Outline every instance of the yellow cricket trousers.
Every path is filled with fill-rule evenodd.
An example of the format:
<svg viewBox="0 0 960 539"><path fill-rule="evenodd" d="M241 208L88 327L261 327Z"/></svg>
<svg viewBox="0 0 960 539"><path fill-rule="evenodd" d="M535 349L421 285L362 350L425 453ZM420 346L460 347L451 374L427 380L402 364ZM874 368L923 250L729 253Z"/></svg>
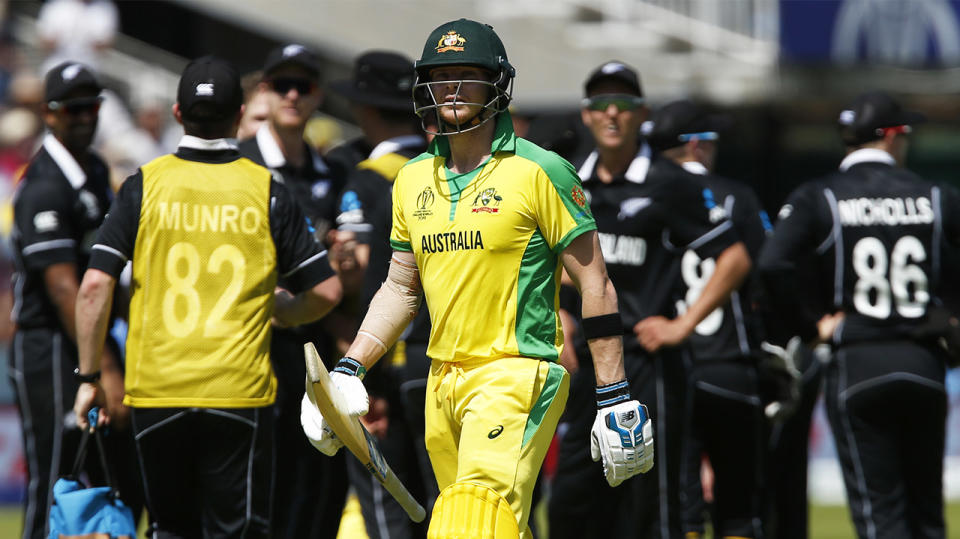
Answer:
<svg viewBox="0 0 960 539"><path fill-rule="evenodd" d="M519 358L480 359L457 362L432 361L425 406L425 442L440 490L456 482L479 484L495 490L511 505L523 538L531 536L527 525L531 510L532 494L538 474L554 434L568 396L569 376L561 365L547 361L518 357Z"/></svg>

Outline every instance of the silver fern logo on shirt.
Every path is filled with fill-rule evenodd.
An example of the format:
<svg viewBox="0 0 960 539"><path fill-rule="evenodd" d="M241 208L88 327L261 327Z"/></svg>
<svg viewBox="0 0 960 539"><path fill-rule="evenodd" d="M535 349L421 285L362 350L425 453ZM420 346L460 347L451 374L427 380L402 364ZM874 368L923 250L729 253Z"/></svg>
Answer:
<svg viewBox="0 0 960 539"><path fill-rule="evenodd" d="M618 214L618 220L623 220L635 216L642 210L647 207L652 203L652 199L648 197L637 197L633 198L629 198L621 202L620 206L620 210Z"/></svg>

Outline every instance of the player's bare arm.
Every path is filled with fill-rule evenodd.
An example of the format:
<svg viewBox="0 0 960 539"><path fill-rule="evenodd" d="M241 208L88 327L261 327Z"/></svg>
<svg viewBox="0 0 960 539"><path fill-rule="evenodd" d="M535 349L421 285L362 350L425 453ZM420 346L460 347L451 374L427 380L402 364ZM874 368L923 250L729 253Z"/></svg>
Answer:
<svg viewBox="0 0 960 539"><path fill-rule="evenodd" d="M386 280L373 298L356 337L345 355L331 373L331 379L343 395L348 413L356 417L364 416L369 410L369 398L362 381L367 369L372 366L397 340L418 311L422 295L422 290L415 259L413 253L394 251ZM301 405L301 423L309 440L319 451L331 456L344 444L333 435L321 413L310 402L307 390Z"/></svg>
<svg viewBox="0 0 960 539"><path fill-rule="evenodd" d="M679 344L691 334L696 326L711 312L729 299L731 292L739 288L749 272L752 264L749 254L743 243L739 241L728 247L717 257L716 268L697 300L691 305L684 314L672 320L659 316L648 317L637 324L634 329L635 333L643 346L652 353L663 346L673 346Z"/></svg>
<svg viewBox="0 0 960 539"><path fill-rule="evenodd" d="M565 346L559 357L559 362L568 372L572 374L578 370L578 359L576 353L572 344L576 334L576 323L574 315L561 307L558 312L563 330Z"/></svg>
<svg viewBox="0 0 960 539"><path fill-rule="evenodd" d="M582 318L586 319L608 315L617 315L618 311L616 292L607 274L600 247L597 233L591 230L574 239L561 255L561 261L566 271L580 292L582 299ZM597 386L605 385L625 379L623 363L622 335L589 338L588 343L594 360Z"/></svg>
<svg viewBox="0 0 960 539"><path fill-rule="evenodd" d="M602 460L605 477L611 486L616 486L629 477L649 471L653 465L653 428L646 406L631 398L623 363L622 324L619 314L615 289L607 274L601 251L597 231L591 230L574 239L561 255L561 262L582 295L583 331L592 355L596 376L598 410L591 433L591 456L594 461Z"/></svg>
<svg viewBox="0 0 960 539"><path fill-rule="evenodd" d="M282 326L291 327L311 322L322 317L341 301L343 291L339 277L333 276L320 282L310 289L295 295L291 294L283 289L278 289L275 293L274 317Z"/></svg>
<svg viewBox="0 0 960 539"><path fill-rule="evenodd" d="M76 264L69 262L64 262L51 265L45 268L43 276L47 293L52 303L56 306L57 314L65 331L72 341L76 344L77 336L74 314L79 284L77 278L77 269Z"/></svg>
<svg viewBox="0 0 960 539"><path fill-rule="evenodd" d="M77 323L78 373L82 376L100 372L100 360L105 340L116 279L107 273L96 269L88 269L84 275L77 297L75 314ZM103 389L97 380L91 383L80 383L74 407L78 425L82 428L88 427L87 414L94 405L106 405ZM106 408L101 408L99 424L109 424L109 417Z"/></svg>

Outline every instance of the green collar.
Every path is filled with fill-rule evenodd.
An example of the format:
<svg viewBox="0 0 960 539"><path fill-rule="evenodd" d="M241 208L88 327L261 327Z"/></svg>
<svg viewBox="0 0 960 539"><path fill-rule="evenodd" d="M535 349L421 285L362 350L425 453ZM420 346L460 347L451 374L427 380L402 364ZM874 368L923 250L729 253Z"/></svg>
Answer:
<svg viewBox="0 0 960 539"><path fill-rule="evenodd" d="M508 111L502 111L495 120L496 125L491 147L491 155L501 151L512 152L516 152L516 136L513 129L512 119ZM450 154L449 143L446 135L435 136L428 149L427 152L436 156L440 156L448 158Z"/></svg>

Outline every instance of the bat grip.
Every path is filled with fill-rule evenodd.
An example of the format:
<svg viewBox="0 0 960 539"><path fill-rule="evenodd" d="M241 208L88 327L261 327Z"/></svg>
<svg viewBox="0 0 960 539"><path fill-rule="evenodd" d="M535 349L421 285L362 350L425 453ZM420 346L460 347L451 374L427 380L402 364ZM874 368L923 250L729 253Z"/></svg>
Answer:
<svg viewBox="0 0 960 539"><path fill-rule="evenodd" d="M395 498L411 519L413 521L418 523L423 521L426 515L424 507L417 502L401 482L393 471L388 468L386 476L382 482L385 489Z"/></svg>

